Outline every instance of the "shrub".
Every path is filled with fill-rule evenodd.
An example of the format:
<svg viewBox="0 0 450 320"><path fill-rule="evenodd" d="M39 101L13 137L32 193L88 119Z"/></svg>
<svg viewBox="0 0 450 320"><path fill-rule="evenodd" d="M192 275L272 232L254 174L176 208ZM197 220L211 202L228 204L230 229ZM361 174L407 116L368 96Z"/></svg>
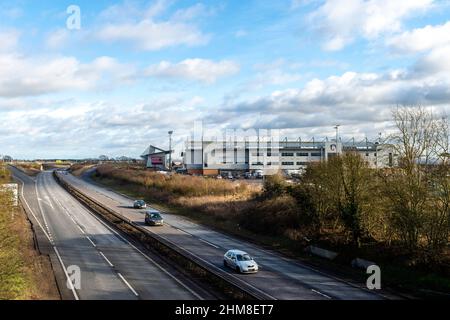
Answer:
<svg viewBox="0 0 450 320"><path fill-rule="evenodd" d="M294 198L288 195L285 195L269 199L268 199L258 203L255 207L243 213L240 220L240 224L244 227L252 231L263 234L274 235L283 235L287 229L294 229L299 227L297 204Z"/></svg>
<svg viewBox="0 0 450 320"><path fill-rule="evenodd" d="M286 190L286 182L284 178L283 178L281 174L277 174L275 175L267 176L264 182L263 195L266 199L268 198L272 198L277 197L283 195Z"/></svg>

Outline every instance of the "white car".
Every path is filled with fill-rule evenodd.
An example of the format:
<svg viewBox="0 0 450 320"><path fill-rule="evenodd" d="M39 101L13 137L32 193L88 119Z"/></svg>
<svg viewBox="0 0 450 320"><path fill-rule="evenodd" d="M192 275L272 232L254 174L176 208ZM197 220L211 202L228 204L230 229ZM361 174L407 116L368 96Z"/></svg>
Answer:
<svg viewBox="0 0 450 320"><path fill-rule="evenodd" d="M229 250L224 256L224 266L229 267L235 270L240 273L254 273L258 272L259 268L257 264L249 254L243 251L239 250Z"/></svg>

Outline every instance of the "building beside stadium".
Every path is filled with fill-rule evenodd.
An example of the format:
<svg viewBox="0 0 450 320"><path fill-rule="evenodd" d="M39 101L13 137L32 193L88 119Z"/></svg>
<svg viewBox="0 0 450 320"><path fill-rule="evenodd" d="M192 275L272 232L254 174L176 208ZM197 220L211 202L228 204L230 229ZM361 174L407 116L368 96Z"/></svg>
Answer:
<svg viewBox="0 0 450 320"><path fill-rule="evenodd" d="M169 167L169 159L170 151L166 151L157 147L151 145L142 153L141 157L146 165L147 168L155 170L167 170Z"/></svg>
<svg viewBox="0 0 450 320"><path fill-rule="evenodd" d="M319 141L306 141L285 139L281 141L277 140L262 141L258 139L245 138L241 141L227 139L227 141L215 139L211 140L190 140L186 141L183 159L186 168L190 174L217 175L231 172L236 173L253 172L262 170L265 175L281 170L287 172L303 171L310 163L327 160L345 152L355 152L361 155L372 168L385 168L397 166L397 156L392 145L366 141L359 143L353 141L344 143L339 139Z"/></svg>

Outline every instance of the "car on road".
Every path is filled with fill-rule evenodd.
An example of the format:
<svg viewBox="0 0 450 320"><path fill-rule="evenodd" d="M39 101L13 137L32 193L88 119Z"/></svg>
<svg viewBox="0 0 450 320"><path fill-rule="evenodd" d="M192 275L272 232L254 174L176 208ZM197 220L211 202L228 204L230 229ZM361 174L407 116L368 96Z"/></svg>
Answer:
<svg viewBox="0 0 450 320"><path fill-rule="evenodd" d="M258 272L259 268L258 264L254 260L249 254L243 251L234 249L228 251L224 256L224 266L235 270L240 273L254 273Z"/></svg>
<svg viewBox="0 0 450 320"><path fill-rule="evenodd" d="M162 226L164 225L164 221L159 211L155 210L147 210L145 216L145 222L147 225L154 226Z"/></svg>
<svg viewBox="0 0 450 320"><path fill-rule="evenodd" d="M133 204L133 208L138 209L143 209L147 208L147 205L145 201L143 200L135 200Z"/></svg>

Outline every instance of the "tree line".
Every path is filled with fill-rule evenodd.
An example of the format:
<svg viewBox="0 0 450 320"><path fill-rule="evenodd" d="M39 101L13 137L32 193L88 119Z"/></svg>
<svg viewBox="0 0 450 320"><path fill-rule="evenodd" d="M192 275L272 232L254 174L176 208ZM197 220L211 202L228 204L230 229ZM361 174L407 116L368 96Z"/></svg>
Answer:
<svg viewBox="0 0 450 320"><path fill-rule="evenodd" d="M392 112L395 128L384 142L392 145L398 158L398 166L385 169L374 169L357 153L347 152L337 157L310 165L298 184L289 184L280 174L266 178L263 192L256 206L241 217L241 225L254 231L286 236L295 239L333 240L339 244L359 248L371 243L381 244L385 247L416 257L421 263L439 264L449 243L450 227L450 213L449 128L447 116L437 117L431 110L421 107L397 107Z"/></svg>

